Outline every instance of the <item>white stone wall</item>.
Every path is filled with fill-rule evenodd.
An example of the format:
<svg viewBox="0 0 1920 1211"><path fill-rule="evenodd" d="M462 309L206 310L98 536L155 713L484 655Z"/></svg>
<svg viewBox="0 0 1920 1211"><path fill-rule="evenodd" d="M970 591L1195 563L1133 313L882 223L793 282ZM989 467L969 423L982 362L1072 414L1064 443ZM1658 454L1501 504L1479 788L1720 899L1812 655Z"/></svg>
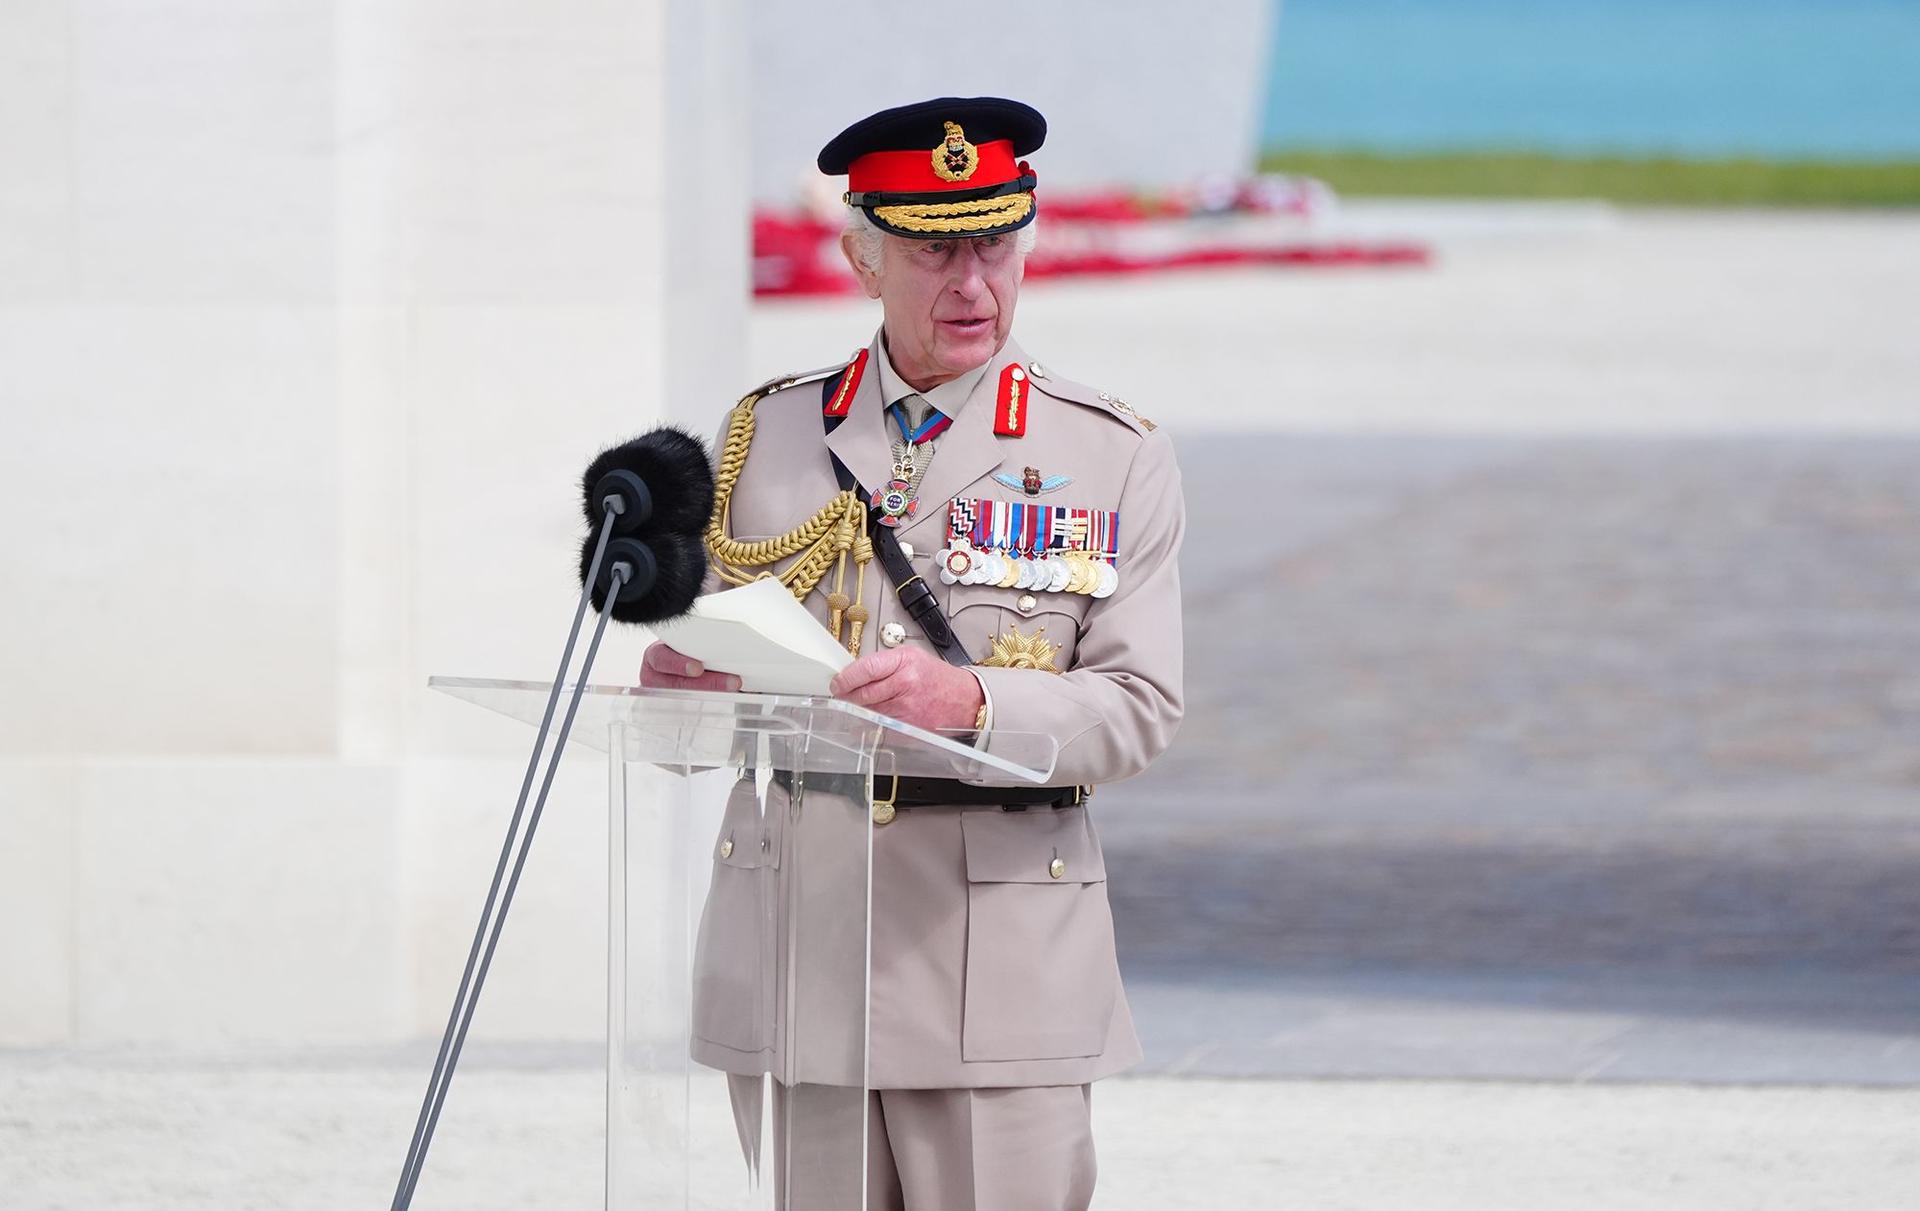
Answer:
<svg viewBox="0 0 1920 1211"><path fill-rule="evenodd" d="M706 432L744 370L745 238L687 246L686 232L745 230L742 191L689 198L669 191L676 154L708 146L709 169L743 178L744 73L711 71L744 55L731 3L577 1L485 6L406 0L24 0L0 6L0 547L8 589L0 656L0 1045L372 1041L438 1033L532 735L423 688L429 672L549 678L573 603L578 471L598 447L670 418ZM605 778L592 758L575 758L558 787L477 1027L497 1035L595 1038L603 1025ZM602 651L605 677L630 678L643 636L618 635Z"/></svg>

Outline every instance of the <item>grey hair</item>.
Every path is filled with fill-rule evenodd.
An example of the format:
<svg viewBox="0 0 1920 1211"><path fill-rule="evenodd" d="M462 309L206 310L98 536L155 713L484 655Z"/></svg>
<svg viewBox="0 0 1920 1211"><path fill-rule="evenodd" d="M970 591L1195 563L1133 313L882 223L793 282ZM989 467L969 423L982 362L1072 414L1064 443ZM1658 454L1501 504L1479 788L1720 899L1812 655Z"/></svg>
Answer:
<svg viewBox="0 0 1920 1211"><path fill-rule="evenodd" d="M868 272L879 273L882 262L882 253L886 233L873 222L863 209L851 206L843 234L850 237L856 261ZM1016 232L1016 253L1023 258L1030 254L1037 241L1037 217Z"/></svg>

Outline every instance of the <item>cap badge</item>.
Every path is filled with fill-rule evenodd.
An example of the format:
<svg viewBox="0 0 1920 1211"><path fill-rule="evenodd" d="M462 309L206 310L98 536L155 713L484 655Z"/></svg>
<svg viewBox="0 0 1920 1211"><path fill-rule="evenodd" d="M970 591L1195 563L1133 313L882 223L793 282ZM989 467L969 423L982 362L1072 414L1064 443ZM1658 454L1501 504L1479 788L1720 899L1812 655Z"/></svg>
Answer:
<svg viewBox="0 0 1920 1211"><path fill-rule="evenodd" d="M979 153L977 147L965 139L963 128L957 122L944 122L945 138L931 152L933 172L943 181L951 183L965 182L973 176L979 165Z"/></svg>

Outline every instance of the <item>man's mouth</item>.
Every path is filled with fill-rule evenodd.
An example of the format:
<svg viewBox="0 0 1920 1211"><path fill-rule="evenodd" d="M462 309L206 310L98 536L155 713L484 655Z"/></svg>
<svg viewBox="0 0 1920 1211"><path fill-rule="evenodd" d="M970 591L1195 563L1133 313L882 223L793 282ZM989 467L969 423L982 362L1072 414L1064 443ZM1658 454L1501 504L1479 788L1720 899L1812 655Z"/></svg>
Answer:
<svg viewBox="0 0 1920 1211"><path fill-rule="evenodd" d="M952 319L940 320L941 323L967 333L976 332L992 324L991 317L972 319Z"/></svg>

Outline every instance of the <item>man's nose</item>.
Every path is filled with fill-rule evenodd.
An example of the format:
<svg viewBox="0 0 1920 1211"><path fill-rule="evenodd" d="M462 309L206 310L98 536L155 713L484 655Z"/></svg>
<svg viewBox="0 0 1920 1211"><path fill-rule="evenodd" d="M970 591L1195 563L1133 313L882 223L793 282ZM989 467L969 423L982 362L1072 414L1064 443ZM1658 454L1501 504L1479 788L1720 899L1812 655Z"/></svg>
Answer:
<svg viewBox="0 0 1920 1211"><path fill-rule="evenodd" d="M969 299L977 298L985 289L982 259L970 241L961 240L953 262L954 276L953 288L956 292Z"/></svg>

